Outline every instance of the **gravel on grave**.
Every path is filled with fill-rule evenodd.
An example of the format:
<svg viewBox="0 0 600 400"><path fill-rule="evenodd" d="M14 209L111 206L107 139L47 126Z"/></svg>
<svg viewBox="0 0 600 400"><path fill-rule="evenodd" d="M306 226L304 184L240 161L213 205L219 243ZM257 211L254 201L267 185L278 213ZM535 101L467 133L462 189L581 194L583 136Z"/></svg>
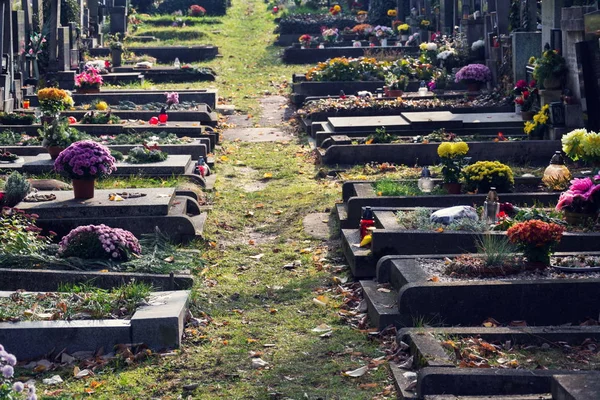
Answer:
<svg viewBox="0 0 600 400"><path fill-rule="evenodd" d="M446 259L426 259L420 258L416 260L429 278L437 277L438 282L480 281L495 281L499 280L503 281L524 280L553 279L600 279L600 272L589 272L581 273L563 272L549 267L544 270L532 271L526 271L516 274L504 276L492 277L482 277L450 276L445 274L445 270L447 266Z"/></svg>

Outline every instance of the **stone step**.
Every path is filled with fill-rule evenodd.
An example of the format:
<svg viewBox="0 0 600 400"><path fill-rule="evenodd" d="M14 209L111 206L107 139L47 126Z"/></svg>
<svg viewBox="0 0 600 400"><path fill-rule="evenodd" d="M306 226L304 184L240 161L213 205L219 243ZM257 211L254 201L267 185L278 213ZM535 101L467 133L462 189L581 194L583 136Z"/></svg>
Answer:
<svg viewBox="0 0 600 400"><path fill-rule="evenodd" d="M597 400L600 396L600 382L597 374L583 374L581 375L560 375L554 376L551 386L552 390L553 399L558 400Z"/></svg>
<svg viewBox="0 0 600 400"><path fill-rule="evenodd" d="M349 229L352 227L348 225L347 214L347 212L344 203L336 203L335 206L334 215L337 219L339 223L339 225L341 229Z"/></svg>
<svg viewBox="0 0 600 400"><path fill-rule="evenodd" d="M398 292L383 285L371 280L361 280L360 284L363 290L363 295L367 305L367 312L371 325L381 330L390 325L399 326L399 316L397 300Z"/></svg>
<svg viewBox="0 0 600 400"><path fill-rule="evenodd" d="M361 248L356 246L360 243L360 233L358 229L342 229L342 233L341 237L342 241L342 249L347 261L350 266L351 272L354 278L371 278L375 276L375 263L370 248Z"/></svg>

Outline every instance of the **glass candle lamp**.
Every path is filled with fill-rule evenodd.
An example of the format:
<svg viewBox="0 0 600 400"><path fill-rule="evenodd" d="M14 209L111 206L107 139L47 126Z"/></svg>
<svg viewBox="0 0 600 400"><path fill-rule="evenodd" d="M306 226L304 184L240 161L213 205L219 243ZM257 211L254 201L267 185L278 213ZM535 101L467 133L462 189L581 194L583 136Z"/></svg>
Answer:
<svg viewBox="0 0 600 400"><path fill-rule="evenodd" d="M423 168L421 172L421 176L418 180L418 187L422 192L427 193L431 192L433 190L434 186L434 182L431 177L431 173L427 167L423 167Z"/></svg>
<svg viewBox="0 0 600 400"><path fill-rule="evenodd" d="M166 124L168 119L168 115L165 108L163 107L160 112L158 116L158 120L160 124Z"/></svg>
<svg viewBox="0 0 600 400"><path fill-rule="evenodd" d="M23 101L23 108L25 109L29 109L30 107L30 100L26 99L24 100Z"/></svg>
<svg viewBox="0 0 600 400"><path fill-rule="evenodd" d="M543 175L542 182L549 188L553 190L561 190L565 189L572 178L571 172L564 163L564 160L560 151L556 151L551 160L549 166L545 170Z"/></svg>

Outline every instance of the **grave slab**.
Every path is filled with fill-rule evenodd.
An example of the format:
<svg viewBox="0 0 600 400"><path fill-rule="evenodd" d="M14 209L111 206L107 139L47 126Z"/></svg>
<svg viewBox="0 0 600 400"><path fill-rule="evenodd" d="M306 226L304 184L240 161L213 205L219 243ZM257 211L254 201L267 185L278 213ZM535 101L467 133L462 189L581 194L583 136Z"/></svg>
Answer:
<svg viewBox="0 0 600 400"><path fill-rule="evenodd" d="M463 125L463 114L454 114L448 111L438 111L436 112L403 112L402 115L410 124L412 128L423 129L438 129L441 127L448 129L452 129L461 128Z"/></svg>
<svg viewBox="0 0 600 400"><path fill-rule="evenodd" d="M95 351L101 348L110 349L119 344L144 343L154 350L179 347L183 333L183 319L188 302L189 291L174 291L170 292L156 292L152 293L147 305L138 307L131 320L52 321L0 322L0 340L5 347L21 361L43 357L50 353L56 353L64 349L68 354L80 351ZM0 292L0 296L9 296L12 292Z"/></svg>
<svg viewBox="0 0 600 400"><path fill-rule="evenodd" d="M354 117L334 117L328 118L328 124L332 127L334 132L338 133L347 132L372 132L376 129L383 127L389 132L403 129L407 129L410 123L400 115L396 115L392 116L376 116Z"/></svg>
<svg viewBox="0 0 600 400"><path fill-rule="evenodd" d="M593 374L585 374L580 375L562 375L554 376L552 381L551 388L554 400L596 400L600 395L600 380L598 380L598 376Z"/></svg>

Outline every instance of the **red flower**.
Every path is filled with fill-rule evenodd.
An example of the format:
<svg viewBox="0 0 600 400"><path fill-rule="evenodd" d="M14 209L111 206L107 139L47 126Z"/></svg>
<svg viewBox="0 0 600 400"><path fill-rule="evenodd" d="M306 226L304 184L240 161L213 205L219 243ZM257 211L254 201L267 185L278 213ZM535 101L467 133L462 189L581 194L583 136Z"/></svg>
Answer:
<svg viewBox="0 0 600 400"><path fill-rule="evenodd" d="M527 99L529 96L530 92L528 91L524 91L522 94L524 99Z"/></svg>
<svg viewBox="0 0 600 400"><path fill-rule="evenodd" d="M498 140L501 141L505 141L507 140L504 136L502 132L498 132Z"/></svg>

